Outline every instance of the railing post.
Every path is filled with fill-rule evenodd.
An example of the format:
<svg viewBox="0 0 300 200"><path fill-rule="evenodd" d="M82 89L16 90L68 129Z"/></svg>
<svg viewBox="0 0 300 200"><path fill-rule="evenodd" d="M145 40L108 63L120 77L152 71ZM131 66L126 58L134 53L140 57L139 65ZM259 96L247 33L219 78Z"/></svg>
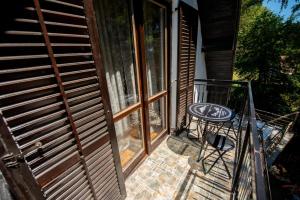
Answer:
<svg viewBox="0 0 300 200"><path fill-rule="evenodd" d="M250 135L251 149L251 157L253 165L252 169L254 170L252 174L254 180L254 184L253 188L255 191L256 199L260 200L264 200L269 198L272 196L269 194L267 194L269 190L269 183L267 171L266 167L266 163L265 159L264 150L258 134L257 131L256 121L255 110L252 92L251 82L249 80L248 85L248 95L249 93L248 99L249 103L250 119L251 130L250 131L251 137Z"/></svg>
<svg viewBox="0 0 300 200"><path fill-rule="evenodd" d="M249 144L250 128L249 121L247 127L245 137L245 139L244 139L241 151L241 153L238 160L238 164L236 170L236 172L233 178L234 178L232 188L231 194L231 198L229 199L237 199L238 193L239 182L239 178L241 173L241 170L243 166L243 162L245 157L247 146Z"/></svg>

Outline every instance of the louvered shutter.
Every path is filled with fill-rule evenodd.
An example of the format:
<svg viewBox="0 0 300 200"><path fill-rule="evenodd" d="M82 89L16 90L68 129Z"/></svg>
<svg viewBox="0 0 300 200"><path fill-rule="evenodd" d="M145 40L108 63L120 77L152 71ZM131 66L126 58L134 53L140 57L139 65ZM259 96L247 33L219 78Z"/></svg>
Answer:
<svg viewBox="0 0 300 200"><path fill-rule="evenodd" d="M193 92L195 71L196 53L197 36L198 24L198 14L196 10L185 3L180 2L179 11L179 33L178 31L179 38L178 61L178 73L177 96L177 128L180 129L186 124L186 110L187 106L193 102Z"/></svg>
<svg viewBox="0 0 300 200"><path fill-rule="evenodd" d="M122 177L114 129L112 124L105 80L101 70L93 13L92 1L62 0L21 1L6 8L10 14L6 26L1 30L0 47L0 105L1 115L0 125L2 146L0 166L10 185L17 185L14 189L18 198L35 199L120 199L124 198L124 181ZM14 156L19 155L19 159L16 163L16 157L10 158L10 151ZM24 162L20 161L24 155ZM23 192L17 188L24 188Z"/></svg>

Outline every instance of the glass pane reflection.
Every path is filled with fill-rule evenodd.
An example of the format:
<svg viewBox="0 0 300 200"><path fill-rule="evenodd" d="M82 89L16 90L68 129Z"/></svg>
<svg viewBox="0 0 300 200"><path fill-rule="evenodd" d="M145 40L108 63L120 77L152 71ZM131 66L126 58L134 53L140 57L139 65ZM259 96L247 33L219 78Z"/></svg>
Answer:
<svg viewBox="0 0 300 200"><path fill-rule="evenodd" d="M147 68L147 73L148 93L150 97L165 89L164 79L165 73L165 57L164 53L165 41L165 21L166 9L159 6L149 1L145 1L144 6L144 17L145 39L146 62Z"/></svg>
<svg viewBox="0 0 300 200"><path fill-rule="evenodd" d="M99 30L100 45L102 58L105 69L108 88L113 115L114 114L138 102L139 101L136 76L136 65L134 57L133 37L132 33L131 20L130 21L131 16L129 6L127 1L113 0L103 0L99 1L95 1L95 9L96 11Z"/></svg>
<svg viewBox="0 0 300 200"><path fill-rule="evenodd" d="M121 164L123 168L129 164L136 156L142 149L143 151L143 142L142 129L140 111L135 111L127 116L120 120L115 123L115 127L117 138L120 153L121 163Z"/></svg>
<svg viewBox="0 0 300 200"><path fill-rule="evenodd" d="M154 141L161 133L162 135L162 131L166 129L166 118L165 113L166 115L165 102L165 97L162 98L154 102L150 104L149 105L149 117L150 129L150 133L151 141Z"/></svg>

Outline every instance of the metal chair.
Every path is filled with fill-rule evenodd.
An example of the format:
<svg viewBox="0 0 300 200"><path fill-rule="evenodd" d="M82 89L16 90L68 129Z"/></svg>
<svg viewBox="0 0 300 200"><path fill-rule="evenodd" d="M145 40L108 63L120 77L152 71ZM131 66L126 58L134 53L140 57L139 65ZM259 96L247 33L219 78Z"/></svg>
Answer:
<svg viewBox="0 0 300 200"><path fill-rule="evenodd" d="M239 120L236 118L238 118L235 112L233 111L229 120L228 121L217 124L215 126L217 129L216 133L219 133L222 128L223 128L226 123L229 123L229 125L226 132L223 133L230 137L234 140L236 141L237 135L237 133L234 126L235 120ZM232 129L234 136L235 137L229 136L229 133L231 129Z"/></svg>
<svg viewBox="0 0 300 200"><path fill-rule="evenodd" d="M228 168L226 163L224 159L223 160L223 155L224 155L229 151L233 149L234 149L235 146L233 141L226 136L228 135L224 136L219 134L216 134L209 132L205 136L207 144L213 147L215 150L206 156L202 159L202 163L204 174L206 174L210 172L210 171L215 165L218 161L220 159L221 159L224 165L226 171L228 175L229 179L231 179L231 175ZM219 156L216 159L207 171L206 172L205 164L205 160L215 153L216 152L217 152Z"/></svg>

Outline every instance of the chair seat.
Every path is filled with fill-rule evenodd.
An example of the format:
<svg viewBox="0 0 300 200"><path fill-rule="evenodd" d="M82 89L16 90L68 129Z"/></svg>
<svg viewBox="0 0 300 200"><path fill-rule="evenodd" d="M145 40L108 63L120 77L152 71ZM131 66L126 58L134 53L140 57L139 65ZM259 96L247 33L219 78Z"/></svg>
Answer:
<svg viewBox="0 0 300 200"><path fill-rule="evenodd" d="M230 117L230 121L234 119L236 116L236 114L233 110Z"/></svg>
<svg viewBox="0 0 300 200"><path fill-rule="evenodd" d="M215 134L208 132L206 136L206 139L209 144L215 148L219 150L225 151L233 149L235 146L233 141L226 137L222 135Z"/></svg>

